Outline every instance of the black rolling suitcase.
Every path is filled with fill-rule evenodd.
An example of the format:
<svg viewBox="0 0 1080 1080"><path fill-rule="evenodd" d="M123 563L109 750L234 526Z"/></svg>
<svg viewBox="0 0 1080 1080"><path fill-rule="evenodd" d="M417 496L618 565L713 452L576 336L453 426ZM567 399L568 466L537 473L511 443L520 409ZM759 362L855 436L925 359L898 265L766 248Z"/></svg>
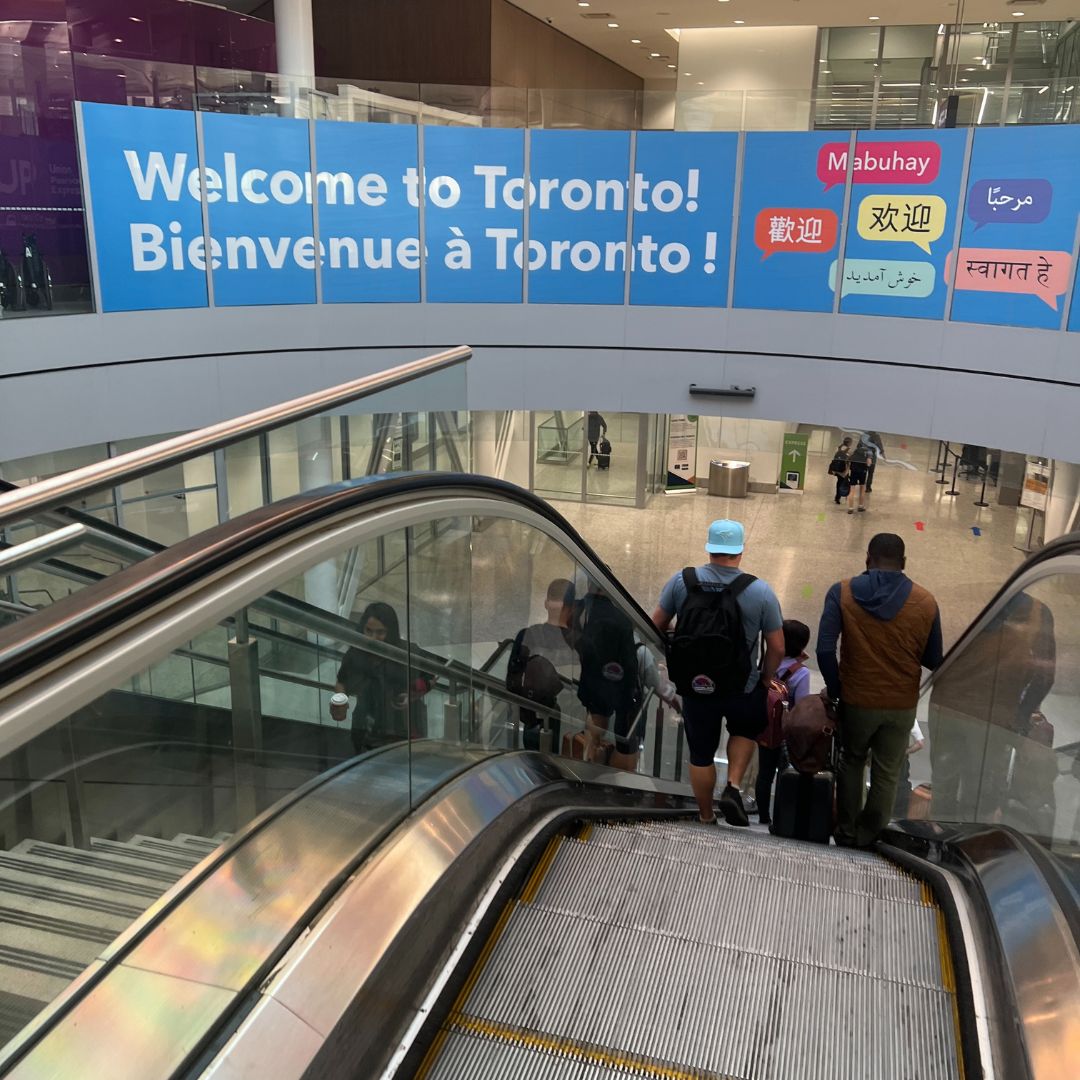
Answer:
<svg viewBox="0 0 1080 1080"><path fill-rule="evenodd" d="M777 836L828 844L832 833L834 798L834 778L832 772L821 772L811 775L799 771L789 766L777 777L770 831Z"/></svg>
<svg viewBox="0 0 1080 1080"><path fill-rule="evenodd" d="M610 468L612 447L610 441L604 436L597 445L598 452L597 459L599 469L606 470Z"/></svg>

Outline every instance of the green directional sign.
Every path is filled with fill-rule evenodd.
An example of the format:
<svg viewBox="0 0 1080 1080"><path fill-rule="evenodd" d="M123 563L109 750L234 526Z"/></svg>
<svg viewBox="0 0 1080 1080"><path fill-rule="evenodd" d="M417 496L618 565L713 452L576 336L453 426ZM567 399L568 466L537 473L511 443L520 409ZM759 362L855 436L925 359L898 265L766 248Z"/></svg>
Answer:
<svg viewBox="0 0 1080 1080"><path fill-rule="evenodd" d="M782 490L802 491L805 486L809 433L784 433L780 472L778 484Z"/></svg>

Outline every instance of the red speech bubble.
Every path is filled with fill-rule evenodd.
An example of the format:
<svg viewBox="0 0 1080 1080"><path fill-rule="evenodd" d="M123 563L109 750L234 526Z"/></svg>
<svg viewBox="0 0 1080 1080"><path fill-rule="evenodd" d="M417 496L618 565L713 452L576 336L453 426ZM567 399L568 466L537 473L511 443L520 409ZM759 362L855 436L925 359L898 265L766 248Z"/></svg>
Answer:
<svg viewBox="0 0 1080 1080"><path fill-rule="evenodd" d="M838 234L838 218L835 212L826 208L793 208L770 207L760 210L756 217L754 234L755 244L763 251L762 260L777 252L827 252L835 246Z"/></svg>
<svg viewBox="0 0 1080 1080"><path fill-rule="evenodd" d="M955 289L963 290L1035 295L1054 310L1058 310L1058 298L1067 292L1072 264L1071 253L1063 251L984 248L960 248L956 262ZM951 252L946 259L946 275L952 272L953 260Z"/></svg>
<svg viewBox="0 0 1080 1080"><path fill-rule="evenodd" d="M929 141L885 141L857 143L852 170L852 183L897 184L925 184L933 182L939 175L941 160L941 146ZM845 141L824 144L819 151L817 163L817 176L825 185L825 190L846 180L847 174L849 145Z"/></svg>

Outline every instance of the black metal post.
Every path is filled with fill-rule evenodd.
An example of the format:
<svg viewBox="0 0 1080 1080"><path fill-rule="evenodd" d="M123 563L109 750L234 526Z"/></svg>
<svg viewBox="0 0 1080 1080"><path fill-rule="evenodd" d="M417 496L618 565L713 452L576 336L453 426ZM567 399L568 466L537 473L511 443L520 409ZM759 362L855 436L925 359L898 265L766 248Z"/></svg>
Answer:
<svg viewBox="0 0 1080 1080"><path fill-rule="evenodd" d="M947 466L948 457L950 452L950 444L947 442L943 444L944 452L940 464L941 476L934 482L938 484L946 484L945 474Z"/></svg>
<svg viewBox="0 0 1080 1080"><path fill-rule="evenodd" d="M959 493L956 487L959 461L959 456L954 455L954 464L951 488L944 493L947 496L957 496Z"/></svg>
<svg viewBox="0 0 1080 1080"><path fill-rule="evenodd" d="M987 468L983 473L981 490L980 495L980 499L974 503L975 506L980 507L988 507L990 504L985 499L986 486L988 473L989 469Z"/></svg>

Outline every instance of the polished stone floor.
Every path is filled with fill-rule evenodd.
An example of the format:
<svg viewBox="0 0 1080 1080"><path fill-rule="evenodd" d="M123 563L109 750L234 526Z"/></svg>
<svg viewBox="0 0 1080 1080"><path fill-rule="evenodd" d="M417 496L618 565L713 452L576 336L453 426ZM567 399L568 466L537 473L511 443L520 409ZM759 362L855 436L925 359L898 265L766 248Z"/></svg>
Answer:
<svg viewBox="0 0 1080 1080"><path fill-rule="evenodd" d="M908 545L908 574L938 597L946 647L969 625L1024 556L1013 544L1017 510L1010 507L976 507L980 486L961 479L958 496L949 497L928 468L933 462L932 447L922 440L885 439L890 458L898 463L878 466L868 512L851 515L833 503L834 480L826 475L829 454L811 454L807 491L803 494L753 494L738 500L713 497L703 493L654 497L646 510L561 501L553 503L575 526L650 613L667 576L687 565L705 561L703 546L708 525L714 518L731 517L745 524L747 541L744 569L770 582L779 597L785 616L806 622L815 634L826 591L836 580L862 572L868 540L877 532L898 532ZM990 487L986 500L994 504L997 492Z"/></svg>

